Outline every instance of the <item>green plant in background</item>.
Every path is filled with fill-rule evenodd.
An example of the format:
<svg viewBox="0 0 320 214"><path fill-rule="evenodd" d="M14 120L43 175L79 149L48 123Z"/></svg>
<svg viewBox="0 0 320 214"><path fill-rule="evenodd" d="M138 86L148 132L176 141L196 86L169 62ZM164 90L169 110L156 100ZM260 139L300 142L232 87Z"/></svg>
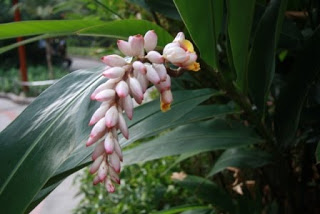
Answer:
<svg viewBox="0 0 320 214"><path fill-rule="evenodd" d="M124 153L124 165L130 165L174 155L180 155L176 161L181 161L204 152L213 160L206 172L188 172L175 182L190 192L185 194L196 195L199 200L190 205L187 199L172 205L182 205L174 208L153 206L150 210L163 209L162 213L209 213L319 213L319 169L316 164L319 159L319 75L320 39L319 22L320 6L318 1L255 0L241 1L215 0L193 1L176 0L172 1L135 1L140 5L157 4L156 16L165 17L159 8L172 8L173 3L200 55L201 71L195 74L179 74L175 84L184 90L173 91L174 100L171 111L164 113L159 111L159 102L155 100L136 108L134 119L128 123L130 134L129 141L119 135L119 142L123 148L138 140L154 136L152 140L127 148ZM20 213L30 211L67 176L89 164L92 149L82 147L90 131L87 124L97 105L89 100L90 93L100 84L100 76L103 68L73 72L41 94L11 125L0 134L0 160L3 164L0 175L0 204L6 213ZM33 21L0 25L0 39L22 36L34 36L25 42L60 35L74 35L101 36L124 39L131 35L142 34L153 28L157 34L159 50L174 39L159 19L156 24L148 21L131 19L111 21L89 20ZM17 44L0 48L0 52L15 48ZM155 173L151 166L150 173Z"/></svg>

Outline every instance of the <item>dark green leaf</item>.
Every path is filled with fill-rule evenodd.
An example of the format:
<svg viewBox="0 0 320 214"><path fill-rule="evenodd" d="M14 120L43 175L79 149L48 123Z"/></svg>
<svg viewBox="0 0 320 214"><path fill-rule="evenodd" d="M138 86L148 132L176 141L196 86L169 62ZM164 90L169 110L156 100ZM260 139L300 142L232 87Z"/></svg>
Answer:
<svg viewBox="0 0 320 214"><path fill-rule="evenodd" d="M207 206L197 205L186 205L184 206L174 207L167 210L160 211L158 212L153 213L156 214L171 214L180 213L185 211L202 211L206 210L205 211L211 210L213 209L209 209ZM196 213L198 212L194 212Z"/></svg>
<svg viewBox="0 0 320 214"><path fill-rule="evenodd" d="M214 183L207 179L195 176L187 175L186 177L178 180L175 180L178 184L190 191L192 195L195 195L203 200L213 204L225 211L227 211L231 213L234 213L235 206L233 202L231 197Z"/></svg>
<svg viewBox="0 0 320 214"><path fill-rule="evenodd" d="M316 149L316 153L315 154L317 163L319 163L320 161L320 143L319 141Z"/></svg>
<svg viewBox="0 0 320 214"><path fill-rule="evenodd" d="M228 30L232 52L233 60L237 75L237 83L240 88L245 92L247 91L247 77L248 63L249 45L249 41L251 34L252 21L254 14L255 0L248 0L246 1L229 1L228 4L229 17L228 18Z"/></svg>
<svg viewBox="0 0 320 214"><path fill-rule="evenodd" d="M275 123L277 139L283 146L287 146L294 143L294 137L296 133L299 123L300 119L300 115L310 88L315 79L319 75L320 69L320 28L318 28L313 35L306 43L303 49L300 53L296 62L293 67L293 72L290 73L288 78L289 78L288 84L282 89L276 106L276 114Z"/></svg>
<svg viewBox="0 0 320 214"><path fill-rule="evenodd" d="M249 91L253 101L262 115L264 113L265 105L268 95L270 86L274 75L275 63L275 53L277 45L278 38L280 34L282 28L282 24L284 17L284 13L286 8L287 0L271 0L262 17L258 26L254 37L250 54L248 76L248 81Z"/></svg>
<svg viewBox="0 0 320 214"><path fill-rule="evenodd" d="M224 151L218 159L209 173L208 176L211 176L223 170L228 167L247 168L257 168L265 165L270 163L271 161L271 155L263 151L255 149L233 148L225 151Z"/></svg>
<svg viewBox="0 0 320 214"><path fill-rule="evenodd" d="M195 123L188 125L181 126L169 132L165 133L154 139L124 152L125 157L124 162L126 164L132 164L151 160L167 156L176 155L186 153L201 152L236 147L253 144L261 142L259 138L253 134L252 130L237 123L228 122L223 120L212 120L208 121Z"/></svg>
<svg viewBox="0 0 320 214"><path fill-rule="evenodd" d="M203 1L191 0L186 1L182 0L174 0L174 1L182 19L186 26L194 42L199 49L201 57L209 65L214 68L218 67L217 42L218 36L221 29L223 7L223 1L217 1L207 0Z"/></svg>

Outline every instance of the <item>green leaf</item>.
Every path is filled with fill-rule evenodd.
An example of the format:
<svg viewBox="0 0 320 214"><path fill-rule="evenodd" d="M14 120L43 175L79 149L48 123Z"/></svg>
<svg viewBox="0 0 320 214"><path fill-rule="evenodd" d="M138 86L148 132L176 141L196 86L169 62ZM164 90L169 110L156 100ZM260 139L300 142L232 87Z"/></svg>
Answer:
<svg viewBox="0 0 320 214"><path fill-rule="evenodd" d="M217 40L221 29L222 19L223 5L223 1L211 0L201 0L203 1L191 0L186 1L184 0L174 0L176 6L180 15L188 30L194 42L198 48L200 52L201 58L209 65L214 68L218 67Z"/></svg>
<svg viewBox="0 0 320 214"><path fill-rule="evenodd" d="M185 188L189 191L194 195L205 201L206 201L215 205L224 211L226 211L230 213L235 213L235 206L233 202L231 197L216 184L211 181L207 179L195 176L188 175L184 178L183 178L175 180L178 184Z"/></svg>
<svg viewBox="0 0 320 214"><path fill-rule="evenodd" d="M101 79L101 70L93 70L74 72L67 76L52 86L38 97L35 101L26 108L19 117L15 120L4 130L0 133L0 161L5 164L1 167L0 180L0 205L3 212L8 213L23 213L38 192L56 171L69 157L78 146L84 145L90 130L83 121L89 121L90 117L97 105L92 103L89 98L90 92L94 85L98 84Z"/></svg>
<svg viewBox="0 0 320 214"><path fill-rule="evenodd" d="M224 151L218 159L209 173L208 176L211 176L223 170L228 167L247 168L257 168L265 165L270 163L271 161L271 155L263 151L255 149L236 148L232 148L225 151Z"/></svg>
<svg viewBox="0 0 320 214"><path fill-rule="evenodd" d="M318 142L316 149L316 153L315 154L317 163L319 163L320 161L320 142Z"/></svg>
<svg viewBox="0 0 320 214"><path fill-rule="evenodd" d="M297 129L299 124L301 112L303 108L306 98L309 92L311 86L314 81L320 72L320 60L319 62L320 54L320 27L318 27L311 38L307 41L302 50L298 55L296 62L293 66L293 71L289 73L288 80L288 84L281 90L280 95L277 102L276 108L275 121L276 135L279 142L285 147L295 143L294 139L296 134Z"/></svg>
<svg viewBox="0 0 320 214"><path fill-rule="evenodd" d="M21 36L30 36L41 35L39 36L24 40L25 41L0 48L0 53L10 50L22 44L25 44L36 41L40 39L64 35L76 35L99 36L122 39L127 39L130 35L141 34L145 34L149 30L153 29L158 35L158 46L164 46L173 40L173 37L165 30L156 24L143 20L122 20L106 22L95 20L46 20L48 21L40 20L38 21L31 21L15 22L3 24L0 24L0 39L15 38Z"/></svg>
<svg viewBox="0 0 320 214"><path fill-rule="evenodd" d="M170 209L157 212L153 213L154 214L171 214L180 213L186 211L205 211L203 210L207 211L210 210L210 211L213 209L209 209L207 206L197 205L183 205L185 206L181 206L170 208Z"/></svg>
<svg viewBox="0 0 320 214"><path fill-rule="evenodd" d="M248 65L249 43L251 32L252 24L254 13L255 4L255 0L248 0L244 1L228 1L228 9L229 13L228 22L228 30L230 41L233 59L234 64L237 75L237 84L242 91L246 93L247 89L247 75Z"/></svg>
<svg viewBox="0 0 320 214"><path fill-rule="evenodd" d="M280 34L282 28L282 24L287 3L287 0L272 0L267 7L262 17L258 26L254 37L250 54L248 72L248 81L249 91L253 101L262 115L263 115L265 109L265 105L268 95L270 86L273 79L275 67L275 53L277 45L278 38Z"/></svg>
<svg viewBox="0 0 320 214"><path fill-rule="evenodd" d="M254 135L251 129L242 126L242 125L235 122L228 122L220 119L218 120L212 120L181 126L169 132L167 132L152 140L124 152L125 157L124 164L131 164L148 161L166 156L177 155L185 153L201 152L236 147L253 144L261 142L261 139Z"/></svg>

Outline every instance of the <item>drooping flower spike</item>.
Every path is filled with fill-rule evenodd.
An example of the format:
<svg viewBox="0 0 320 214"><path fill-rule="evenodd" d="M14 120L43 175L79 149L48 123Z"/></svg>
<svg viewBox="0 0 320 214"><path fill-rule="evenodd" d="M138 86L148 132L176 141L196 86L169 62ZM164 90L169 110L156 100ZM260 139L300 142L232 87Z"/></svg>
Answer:
<svg viewBox="0 0 320 214"><path fill-rule="evenodd" d="M166 45L163 51L163 56L155 50L158 38L156 33L152 29L143 36L139 35L129 36L128 41L118 40L117 44L119 49L125 57L120 56L115 54L104 56L100 59L107 65L102 74L104 77L108 78L106 82L97 87L91 95L91 99L101 102L100 106L94 113L89 123L93 127L86 145L90 146L97 143L92 155L93 163L90 169L90 173L96 174L92 184L104 183L108 192L115 192L115 183L120 184L119 174L121 170L121 163L123 160L122 150L118 140L118 129L127 140L129 137L129 131L123 113L131 120L133 116L133 99L139 104L143 103L144 95L151 82L155 86L160 93L160 99L161 103L160 107L163 112L170 110L171 103L173 102L173 98L171 90L171 79L167 72L167 65L171 63L176 66L189 70L198 71L200 68L199 63L196 62L197 56L190 41L186 40L184 34L181 32L177 35L173 42Z"/></svg>

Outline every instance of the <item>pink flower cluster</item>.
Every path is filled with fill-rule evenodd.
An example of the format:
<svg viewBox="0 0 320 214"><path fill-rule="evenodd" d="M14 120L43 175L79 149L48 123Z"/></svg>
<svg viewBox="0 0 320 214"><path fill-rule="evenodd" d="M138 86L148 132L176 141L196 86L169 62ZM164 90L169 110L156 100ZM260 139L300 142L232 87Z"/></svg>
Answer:
<svg viewBox="0 0 320 214"><path fill-rule="evenodd" d="M168 111L173 100L171 89L171 80L167 72L166 64L170 63L183 68L192 68L191 65L195 65L197 57L193 50L193 46L188 40L185 40L183 33L179 33L173 42L168 44L165 48L163 55L154 50L157 45L157 34L152 30L147 32L144 36L140 35L130 36L128 41L118 40L117 44L119 49L126 57L122 57L118 55L108 55L101 58L103 62L107 65L102 75L109 80L97 87L91 96L91 99L101 102L100 106L94 113L88 125L94 125L86 145L89 146L104 138L104 141L97 143L92 155L93 163L90 169L91 174L97 173L93 184L104 183L108 192L114 192L115 188L114 183L120 183L119 174L121 170L121 163L123 159L121 148L119 144L117 131L120 130L123 136L128 139L129 135L128 128L123 115L123 111L131 121L133 114L133 102L132 97L139 105L143 101L145 93L150 83L154 84L160 93L161 107L161 111ZM190 48L190 43L192 47L192 51Z"/></svg>

